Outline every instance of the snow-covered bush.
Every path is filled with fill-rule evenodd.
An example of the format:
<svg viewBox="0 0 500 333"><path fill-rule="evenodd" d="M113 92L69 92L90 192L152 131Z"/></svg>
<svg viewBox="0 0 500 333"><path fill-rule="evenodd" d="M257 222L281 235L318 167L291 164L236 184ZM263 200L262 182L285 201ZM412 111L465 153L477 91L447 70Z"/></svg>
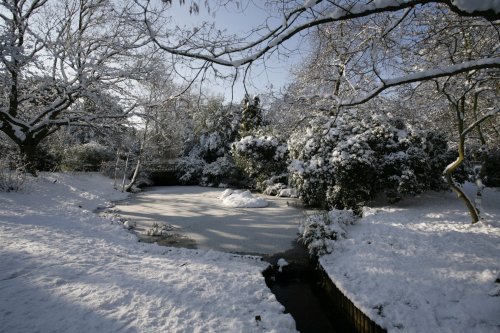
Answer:
<svg viewBox="0 0 500 333"><path fill-rule="evenodd" d="M59 146L52 144L43 144L38 144L34 163L38 171L59 171L63 160L64 152L64 147Z"/></svg>
<svg viewBox="0 0 500 333"><path fill-rule="evenodd" d="M156 222L151 226L152 227L145 232L149 236L170 236L173 234L172 232L175 228L171 225L156 223Z"/></svg>
<svg viewBox="0 0 500 333"><path fill-rule="evenodd" d="M446 140L444 136L433 132L413 130L408 132L399 130L394 138L396 144L391 149L381 150L380 160L381 164L380 185L381 190L384 191L390 201L393 202L400 200L403 195L414 195L428 189L437 190L443 190L445 187L445 183L442 179L442 173L447 164L452 160L451 152L448 148Z"/></svg>
<svg viewBox="0 0 500 333"><path fill-rule="evenodd" d="M483 165L481 171L481 176L485 185L491 187L500 187L500 149L496 149L491 151L485 156Z"/></svg>
<svg viewBox="0 0 500 333"><path fill-rule="evenodd" d="M114 155L110 148L96 142L90 142L88 143L74 146L65 150L63 160L63 167L65 170L76 171L99 171L103 162L108 162L114 160Z"/></svg>
<svg viewBox="0 0 500 333"><path fill-rule="evenodd" d="M280 177L271 177L271 178L267 180L262 184L265 188L263 191L264 194L272 196L280 196L280 193L286 189L287 189L287 185L281 182L278 182L277 178L282 178ZM287 195L282 195L285 196ZM289 194L288 197L290 196Z"/></svg>
<svg viewBox="0 0 500 333"><path fill-rule="evenodd" d="M0 158L0 192L16 192L21 190L26 180L26 169L21 157L13 152L4 152Z"/></svg>
<svg viewBox="0 0 500 333"><path fill-rule="evenodd" d="M231 148L231 152L237 166L246 173L249 178L254 182L254 186L263 192L277 184L287 182L287 172L288 149L286 143L280 142L277 137L268 135L249 135L232 144Z"/></svg>
<svg viewBox="0 0 500 333"><path fill-rule="evenodd" d="M249 190L238 190L226 189L219 197L219 198L224 206L228 207L239 208L261 208L266 207L270 204L265 199L253 196Z"/></svg>
<svg viewBox="0 0 500 333"><path fill-rule="evenodd" d="M311 215L301 222L299 226L299 240L305 244L310 254L318 256L333 252L335 241L346 237L345 225L353 224L356 218L353 212L348 210L332 210L332 211Z"/></svg>
<svg viewBox="0 0 500 333"><path fill-rule="evenodd" d="M292 185L296 187L306 205L343 209L347 208L359 213L362 206L369 200L379 193L384 193L390 201L398 201L402 196L419 193L428 189L442 190L444 184L441 178L442 171L449 161L446 142L444 137L433 133L404 126L401 122L396 122L386 117L374 115L363 116L353 111L345 111L337 118L314 118L305 130L294 133L289 141L290 156L292 160L290 167L290 178Z"/></svg>
<svg viewBox="0 0 500 333"><path fill-rule="evenodd" d="M228 152L227 146L225 142L218 133L209 133L201 136L198 144L193 147L186 156L177 159L176 168L180 182L184 184L195 184L205 186L217 186L223 182L229 182L236 177L237 170L231 157Z"/></svg>
<svg viewBox="0 0 500 333"><path fill-rule="evenodd" d="M201 135L199 142L199 148L202 156L208 163L215 161L219 157L223 156L225 152L225 143L223 139L219 133L213 132L214 133L209 133Z"/></svg>
<svg viewBox="0 0 500 333"><path fill-rule="evenodd" d="M178 175L179 180L182 184L186 184L190 185L195 184L199 184L205 165L207 164L203 158L201 150L199 146L195 146L187 155L180 158L176 160L176 168Z"/></svg>
<svg viewBox="0 0 500 333"><path fill-rule="evenodd" d="M220 184L229 182L236 177L237 170L231 158L226 156L218 157L214 162L205 164L202 173L200 184L204 186L219 186Z"/></svg>
<svg viewBox="0 0 500 333"><path fill-rule="evenodd" d="M207 183L207 181L201 181L205 176L205 180L213 175L218 175L217 163L212 166L210 164L217 161L218 158L224 156L225 150L225 145L220 134L216 132L205 133L200 136L199 140L190 150L185 156L178 158L176 168L180 182L184 184L198 184Z"/></svg>

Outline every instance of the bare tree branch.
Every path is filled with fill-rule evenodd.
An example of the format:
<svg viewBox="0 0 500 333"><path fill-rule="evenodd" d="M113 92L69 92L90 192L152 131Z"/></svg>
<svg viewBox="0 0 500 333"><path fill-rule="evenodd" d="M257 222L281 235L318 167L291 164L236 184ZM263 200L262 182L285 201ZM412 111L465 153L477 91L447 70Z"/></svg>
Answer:
<svg viewBox="0 0 500 333"><path fill-rule="evenodd" d="M384 91L392 87L399 86L405 84L430 80L435 78L451 76L467 72L473 70L493 68L500 68L500 58L496 57L497 58L487 58L479 60L469 61L454 65L452 65L442 68L432 69L411 74L401 77L386 79L377 87L368 93L364 95L348 100L339 100L333 96L323 96L337 100L338 106L348 107L362 104L375 97Z"/></svg>

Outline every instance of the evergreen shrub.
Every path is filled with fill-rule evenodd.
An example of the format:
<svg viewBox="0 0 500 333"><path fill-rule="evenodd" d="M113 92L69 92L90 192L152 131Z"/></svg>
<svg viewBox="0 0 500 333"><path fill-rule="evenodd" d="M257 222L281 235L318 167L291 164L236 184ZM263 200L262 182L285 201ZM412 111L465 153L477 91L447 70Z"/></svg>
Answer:
<svg viewBox="0 0 500 333"><path fill-rule="evenodd" d="M286 143L279 140L277 137L269 135L260 135L249 135L233 143L231 147L231 153L237 167L244 171L247 176L253 181L253 185L258 189L264 192L269 188L280 188L273 185L280 183L287 183L287 173L288 149Z"/></svg>
<svg viewBox="0 0 500 333"><path fill-rule="evenodd" d="M90 142L85 144L77 145L67 148L64 152L62 167L64 171L99 171L103 163L114 160L114 155L111 149L103 145L96 142Z"/></svg>
<svg viewBox="0 0 500 333"><path fill-rule="evenodd" d="M440 190L445 187L441 174L450 159L445 138L435 133L404 126L401 121L394 121L385 116L370 115L364 116L354 111L345 111L336 118L319 117L311 120L305 131L296 131L288 141L290 153L290 180L293 186L297 188L305 204L331 209L350 209L359 214L362 206L378 194L383 193L392 202L398 201L405 195L413 195L429 189Z"/></svg>
<svg viewBox="0 0 500 333"><path fill-rule="evenodd" d="M485 185L489 187L500 187L500 149L497 148L489 152L485 156L483 165L481 171L481 176Z"/></svg>

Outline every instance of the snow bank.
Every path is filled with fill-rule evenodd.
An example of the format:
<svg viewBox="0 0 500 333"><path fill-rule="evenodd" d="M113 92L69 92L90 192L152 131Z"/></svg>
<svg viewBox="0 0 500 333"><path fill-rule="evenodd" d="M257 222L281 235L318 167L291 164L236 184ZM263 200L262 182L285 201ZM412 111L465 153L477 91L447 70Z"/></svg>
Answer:
<svg viewBox="0 0 500 333"><path fill-rule="evenodd" d="M280 258L277 262L278 270L280 272L282 272L284 266L285 267L289 265L289 264L284 258Z"/></svg>
<svg viewBox="0 0 500 333"><path fill-rule="evenodd" d="M296 189L289 188L285 188L280 190L277 196L280 197L285 197L298 198L299 196Z"/></svg>
<svg viewBox="0 0 500 333"><path fill-rule="evenodd" d="M451 193L429 193L388 207L366 208L362 219L355 224L347 227L347 236L337 241L333 253L321 257L320 262L338 288L372 319L390 332L464 332L487 333L500 332L500 283L496 282L500 272L500 190L486 188L483 201L485 221L471 226L469 217L462 203Z"/></svg>
<svg viewBox="0 0 500 333"><path fill-rule="evenodd" d="M261 198L257 198L252 195L250 191L236 190L227 189L223 192L219 198L222 200L222 204L227 207L240 208L261 208L266 207L270 204L266 200Z"/></svg>
<svg viewBox="0 0 500 333"><path fill-rule="evenodd" d="M295 332L295 325L291 316L283 313L284 308L279 304L266 286L261 273L266 264L252 257L245 257L213 251L201 251L161 247L151 244L139 243L134 235L127 231L118 223L103 219L91 211L98 207L111 205L110 200L124 198L125 194L112 190L112 181L97 174L41 174L39 178L31 182L25 193L0 193L0 301L0 331L9 333L26 332Z"/></svg>

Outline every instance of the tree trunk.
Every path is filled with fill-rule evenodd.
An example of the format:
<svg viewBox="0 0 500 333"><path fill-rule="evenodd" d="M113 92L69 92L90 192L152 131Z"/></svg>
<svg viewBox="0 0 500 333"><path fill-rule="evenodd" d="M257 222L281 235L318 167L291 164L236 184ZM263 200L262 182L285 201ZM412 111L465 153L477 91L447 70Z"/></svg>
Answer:
<svg viewBox="0 0 500 333"><path fill-rule="evenodd" d="M135 183L137 179L142 161L143 144L141 144L141 148L140 149L139 154L132 178L130 182L124 187L124 191L129 192L131 191L132 187Z"/></svg>
<svg viewBox="0 0 500 333"><path fill-rule="evenodd" d="M454 105L456 109L457 114L458 128L459 133L458 158L452 163L446 167L443 174L447 182L452 189L457 195L459 199L463 201L467 208L471 217L473 224L479 222L479 216L478 212L476 208L472 202L462 190L455 182L452 177L453 172L462 164L465 158L465 144L464 121L465 104L465 100L463 97L460 104Z"/></svg>
<svg viewBox="0 0 500 333"><path fill-rule="evenodd" d="M123 176L122 183L122 193L125 189L125 182L127 173L129 158L129 154L131 153L127 153L125 164Z"/></svg>
<svg viewBox="0 0 500 333"><path fill-rule="evenodd" d="M120 150L118 149L117 148L116 159L114 171L114 180L113 187L116 189L117 178L118 168L120 156Z"/></svg>
<svg viewBox="0 0 500 333"><path fill-rule="evenodd" d="M149 122L149 118L147 118L144 131L143 137L140 146L136 165L132 178L130 182L124 189L126 192L130 192L137 179L142 162L144 149L145 147Z"/></svg>
<svg viewBox="0 0 500 333"><path fill-rule="evenodd" d="M19 144L19 146L22 162L27 172L36 177L37 175L36 161L37 153L37 144L34 143L30 141L29 141Z"/></svg>
<svg viewBox="0 0 500 333"><path fill-rule="evenodd" d="M444 172L445 179L454 192L457 194L458 198L462 200L466 206L468 210L472 220L473 224L479 222L479 216L476 208L469 198L467 196L454 181L452 177L453 172L463 163L464 157L463 140L460 141L459 148L459 157L454 162L447 166Z"/></svg>
<svg viewBox="0 0 500 333"><path fill-rule="evenodd" d="M482 197L483 191L485 187L482 181L481 175L482 163L480 163L474 166L474 172L476 188L476 196L474 201L475 207L478 213L478 214L480 218L483 209L482 208Z"/></svg>

